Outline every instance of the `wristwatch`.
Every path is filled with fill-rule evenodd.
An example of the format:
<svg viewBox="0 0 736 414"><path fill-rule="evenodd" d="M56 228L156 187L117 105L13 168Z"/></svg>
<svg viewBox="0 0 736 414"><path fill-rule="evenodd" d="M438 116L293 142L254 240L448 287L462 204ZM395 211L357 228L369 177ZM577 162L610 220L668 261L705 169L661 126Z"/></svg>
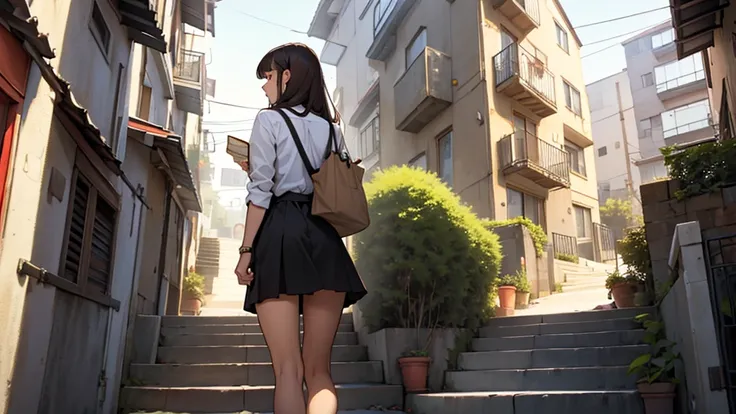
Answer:
<svg viewBox="0 0 736 414"><path fill-rule="evenodd" d="M241 246L239 249L239 254L242 255L248 253L252 253L252 247L250 246Z"/></svg>

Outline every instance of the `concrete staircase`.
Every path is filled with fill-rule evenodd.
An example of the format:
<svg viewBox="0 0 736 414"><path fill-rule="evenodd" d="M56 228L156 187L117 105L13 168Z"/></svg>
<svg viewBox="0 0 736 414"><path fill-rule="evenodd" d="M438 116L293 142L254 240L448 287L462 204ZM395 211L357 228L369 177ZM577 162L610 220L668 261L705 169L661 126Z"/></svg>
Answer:
<svg viewBox="0 0 736 414"><path fill-rule="evenodd" d="M445 381L448 392L411 396L407 404L414 414L435 414L455 412L470 414L492 413L497 414L531 414L540 413L573 414L589 413L604 414L644 414L643 407L635 386L635 377L627 374L628 363L649 349L642 342L645 333L633 319L638 314L654 311L649 308L629 309L497 318L488 326L480 329L480 337L473 340L472 351L459 355L459 371L447 371Z"/></svg>
<svg viewBox="0 0 736 414"><path fill-rule="evenodd" d="M219 239L202 237L200 241L199 249L197 255L195 268L197 273L205 277L205 294L209 295L212 293L213 289L214 278L218 276L220 260L220 243Z"/></svg>
<svg viewBox="0 0 736 414"><path fill-rule="evenodd" d="M269 353L255 316L223 316L215 317L165 316L162 321L160 341L155 364L131 364L128 386L122 388L120 405L124 413L158 411L173 413L215 413L238 412L266 413L272 411L274 378ZM369 412L403 406L403 386L384 385L382 362L368 360L366 347L358 345L357 334L353 331L352 314L345 313L336 337L332 355L332 374L338 389L340 410L365 410Z"/></svg>
<svg viewBox="0 0 736 414"><path fill-rule="evenodd" d="M615 271L615 265L611 265L593 262L581 258L581 262L577 264L559 260L555 260L555 266L558 271L556 275L562 275L562 280L556 280L562 284L563 292L568 292L583 291L605 289L605 281L609 272Z"/></svg>

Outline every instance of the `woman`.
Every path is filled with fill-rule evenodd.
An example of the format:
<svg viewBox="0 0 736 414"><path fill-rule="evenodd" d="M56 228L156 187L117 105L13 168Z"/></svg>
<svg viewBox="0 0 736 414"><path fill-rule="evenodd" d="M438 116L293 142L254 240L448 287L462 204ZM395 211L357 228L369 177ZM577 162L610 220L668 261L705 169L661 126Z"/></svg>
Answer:
<svg viewBox="0 0 736 414"><path fill-rule="evenodd" d="M263 87L270 104L269 109L261 111L255 118L250 143L250 165L241 165L249 174L246 223L240 258L235 271L240 284L248 285L244 309L257 315L271 355L276 382L274 401L275 414L333 414L337 412L337 396L330 372L331 350L344 308L356 302L366 294L366 290L342 241L335 229L321 218L311 215L311 196L313 184L299 153L294 139L299 139L313 167L318 169L324 160L329 137L334 136L340 146L344 144L337 117L330 114L328 97L319 60L311 49L301 44L287 44L270 51L257 66L257 77L267 81ZM300 353L299 314L303 314L304 333L303 346ZM276 110L281 110L288 118L298 136L293 137L284 117ZM305 405L302 388L303 381L307 383L308 397Z"/></svg>

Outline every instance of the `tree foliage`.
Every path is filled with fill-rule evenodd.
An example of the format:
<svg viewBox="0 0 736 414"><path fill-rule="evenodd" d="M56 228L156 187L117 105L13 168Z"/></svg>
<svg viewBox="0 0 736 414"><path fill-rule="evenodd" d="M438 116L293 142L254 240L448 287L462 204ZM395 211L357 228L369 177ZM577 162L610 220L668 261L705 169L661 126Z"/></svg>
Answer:
<svg viewBox="0 0 736 414"><path fill-rule="evenodd" d="M371 331L392 327L414 328L427 327L477 327L493 313L493 287L501 262L500 244L497 236L484 227L480 219L445 185L435 175L420 169L402 166L378 172L366 188L370 208L371 224L366 230L355 236L354 257L369 294L359 305L366 324Z"/></svg>

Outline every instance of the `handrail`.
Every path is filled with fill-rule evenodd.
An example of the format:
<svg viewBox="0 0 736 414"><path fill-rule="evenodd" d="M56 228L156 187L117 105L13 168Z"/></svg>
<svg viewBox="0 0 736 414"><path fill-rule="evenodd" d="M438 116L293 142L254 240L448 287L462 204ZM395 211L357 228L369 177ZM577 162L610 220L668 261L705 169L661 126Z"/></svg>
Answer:
<svg viewBox="0 0 736 414"><path fill-rule="evenodd" d="M680 76L676 78L667 80L657 83L656 87L657 89L657 93L661 93L670 90L692 83L705 79L705 74L704 70L698 70L688 74ZM690 80L683 81L684 78L688 78Z"/></svg>
<svg viewBox="0 0 736 414"><path fill-rule="evenodd" d="M555 77L552 73L541 60L526 50L517 43L512 43L495 55L493 59L494 63L496 82L496 87L514 76L518 76L527 86L539 94L544 100L556 107Z"/></svg>
<svg viewBox="0 0 736 414"><path fill-rule="evenodd" d="M553 250L555 254L561 254L573 256L578 256L577 242L577 238L573 236L569 236L552 232L553 246Z"/></svg>
<svg viewBox="0 0 736 414"><path fill-rule="evenodd" d="M180 59L177 59L177 63L174 69L174 77L185 79L192 82L201 83L202 78L204 54L202 53L188 50L180 50Z"/></svg>
<svg viewBox="0 0 736 414"><path fill-rule="evenodd" d="M539 138L527 131L520 130L506 136L501 139L499 143L501 154L501 165L503 169L522 161L530 162L543 169L555 176L561 181L565 182L569 182L570 176L570 170L566 152L559 148Z"/></svg>

